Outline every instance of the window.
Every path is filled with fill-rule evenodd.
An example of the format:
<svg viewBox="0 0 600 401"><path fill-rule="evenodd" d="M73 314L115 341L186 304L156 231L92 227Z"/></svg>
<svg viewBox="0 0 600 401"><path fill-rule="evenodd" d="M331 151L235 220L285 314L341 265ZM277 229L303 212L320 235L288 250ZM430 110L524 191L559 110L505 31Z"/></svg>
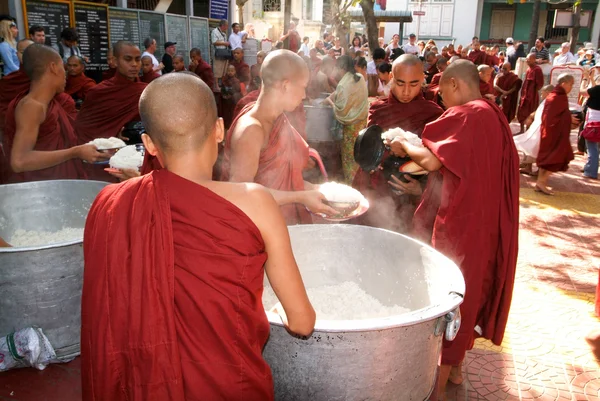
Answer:
<svg viewBox="0 0 600 401"><path fill-rule="evenodd" d="M281 4L281 0L264 0L263 3L263 12L281 12L282 10Z"/></svg>
<svg viewBox="0 0 600 401"><path fill-rule="evenodd" d="M303 9L304 13L303 19L308 20L313 20L313 0L305 0L303 1L304 11Z"/></svg>
<svg viewBox="0 0 600 401"><path fill-rule="evenodd" d="M407 34L416 32L419 38L452 37L454 9L453 0L430 0L430 2L422 1L420 5L417 0L411 0L408 7L410 12L420 11L425 15L417 16L413 15L413 22L409 24L405 24L403 32Z"/></svg>

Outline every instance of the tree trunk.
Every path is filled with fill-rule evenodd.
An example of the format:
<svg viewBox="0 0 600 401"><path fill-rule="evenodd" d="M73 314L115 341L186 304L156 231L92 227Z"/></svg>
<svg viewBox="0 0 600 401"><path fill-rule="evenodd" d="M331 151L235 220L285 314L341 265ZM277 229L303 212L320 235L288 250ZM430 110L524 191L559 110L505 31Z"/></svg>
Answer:
<svg viewBox="0 0 600 401"><path fill-rule="evenodd" d="M361 0L360 3L365 21L366 25L368 42L369 44L370 54L372 55L374 50L379 47L378 38L378 29L377 24L375 19L374 8L374 0Z"/></svg>
<svg viewBox="0 0 600 401"><path fill-rule="evenodd" d="M331 8L333 35L340 38L341 46L346 49L348 48L347 38L346 37L348 30L344 23L344 18L343 5L341 0L331 0Z"/></svg>
<svg viewBox="0 0 600 401"><path fill-rule="evenodd" d="M580 13L581 7L580 2L574 6L573 11L573 18L574 18L571 38L570 39L571 52L575 54L576 50L577 43L579 38L580 24Z"/></svg>
<svg viewBox="0 0 600 401"><path fill-rule="evenodd" d="M528 45L528 50L535 46L535 42L538 36L538 30L540 15L540 8L541 0L534 0L532 21Z"/></svg>
<svg viewBox="0 0 600 401"><path fill-rule="evenodd" d="M284 26L282 35L284 35L288 32L290 28L289 28L291 20L291 7L292 3L291 0L285 0L284 11ZM284 47L285 49L289 49L289 38L286 38L284 42Z"/></svg>
<svg viewBox="0 0 600 401"><path fill-rule="evenodd" d="M242 5L238 5L238 22L240 25L240 29L243 30L244 25L243 16L244 6Z"/></svg>

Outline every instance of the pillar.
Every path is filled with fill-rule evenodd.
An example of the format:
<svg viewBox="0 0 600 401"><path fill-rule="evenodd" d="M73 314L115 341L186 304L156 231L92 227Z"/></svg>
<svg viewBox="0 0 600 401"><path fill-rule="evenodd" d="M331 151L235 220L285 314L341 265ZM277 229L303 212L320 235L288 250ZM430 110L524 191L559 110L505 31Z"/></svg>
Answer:
<svg viewBox="0 0 600 401"><path fill-rule="evenodd" d="M595 17L592 28L591 39L592 44L593 42L594 48L598 48L599 44L600 34L600 1L599 3L596 10Z"/></svg>

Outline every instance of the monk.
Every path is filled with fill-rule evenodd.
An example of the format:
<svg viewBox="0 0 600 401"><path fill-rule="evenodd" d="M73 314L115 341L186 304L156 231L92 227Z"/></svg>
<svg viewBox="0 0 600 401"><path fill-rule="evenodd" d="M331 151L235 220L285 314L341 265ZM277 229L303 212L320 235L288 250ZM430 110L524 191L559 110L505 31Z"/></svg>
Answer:
<svg viewBox="0 0 600 401"><path fill-rule="evenodd" d="M211 65L204 60L201 53L201 50L197 48L190 49L190 58L191 62L189 66L189 71L193 72L201 78L209 87L214 89L215 85L215 78L212 69Z"/></svg>
<svg viewBox="0 0 600 401"><path fill-rule="evenodd" d="M492 83L492 75L493 69L486 64L482 64L478 66L478 72L480 79L479 83L481 96L488 99L488 100L495 101L495 97L494 90Z"/></svg>
<svg viewBox="0 0 600 401"><path fill-rule="evenodd" d="M236 70L237 77L241 83L244 83L247 88L250 83L251 79L250 68L244 61L244 54L242 49L238 48L232 52L233 56L233 60L231 60L229 64L235 66Z"/></svg>
<svg viewBox="0 0 600 401"><path fill-rule="evenodd" d="M51 48L43 45L32 44L25 51L23 57L24 70L31 81L29 90L21 93L11 102L7 111L4 141L4 150L9 158L9 163L13 173L7 181L12 182L19 182L61 179L72 179L85 178L80 161L94 162L107 159L106 155L97 151L93 145L77 145L77 139L71 123L72 119L61 104L61 96L65 86L65 69L60 55Z"/></svg>
<svg viewBox="0 0 600 401"><path fill-rule="evenodd" d="M476 66L465 59L451 64L443 75L439 86L448 110L436 121L427 125L422 133L423 147L413 145L399 137L389 144L393 153L402 156L406 155L431 173L423 197L414 217L415 235L425 241L459 265L465 279L466 289L461 308L462 322L456 339L451 342L444 341L438 389L438 400L445 400L445 388L449 379L454 383L462 382L461 367L466 351L472 348L474 339L481 336L500 346L502 342L511 302L517 258L519 209L519 161L509 125L496 104L482 98L479 89L479 76Z"/></svg>
<svg viewBox="0 0 600 401"><path fill-rule="evenodd" d="M159 159L165 168L120 184L108 186L98 195L88 215L84 237L84 284L82 298L81 356L83 400L146 401L223 400L274 400L273 376L261 353L269 335L269 325L262 302L264 272L281 303L276 306L287 329L299 335L311 335L315 321L315 316L293 255L286 225L272 196L260 184L217 182L210 180L219 144L224 135L223 121L218 118L212 90L192 73L166 74L150 84L140 99L140 113L148 134L142 137L147 151Z"/></svg>
<svg viewBox="0 0 600 401"><path fill-rule="evenodd" d="M568 96L574 85L574 76L567 74L561 74L558 79L558 84L546 99L542 117L540 146L536 162L539 169L536 187L536 191L549 195L554 195L552 189L548 187L548 179L552 173L560 171L567 171L569 164L574 158L572 147L570 141L570 135L571 129L577 128L581 122L575 116L570 113Z"/></svg>
<svg viewBox="0 0 600 401"><path fill-rule="evenodd" d="M186 71L186 69L184 59L182 55L176 54L178 55L173 56L173 72L181 72Z"/></svg>
<svg viewBox="0 0 600 401"><path fill-rule="evenodd" d="M436 65L439 72L432 77L431 81L427 87L424 91L424 97L428 100L435 101L438 105L442 106L441 97L440 99L438 95L439 89L439 82L441 78L443 72L447 68L448 64L448 60L442 57L437 61Z"/></svg>
<svg viewBox="0 0 600 401"><path fill-rule="evenodd" d="M127 123L140 121L138 106L140 95L147 85L141 82L138 77L141 65L141 54L139 49L135 44L125 41L119 41L112 47L116 58L117 72L114 77L97 85L89 91L75 122L75 127L79 143L83 144L98 138L118 137L122 129ZM102 165L86 165L86 171L90 179L107 181L111 182L115 180L104 171Z"/></svg>
<svg viewBox="0 0 600 401"><path fill-rule="evenodd" d="M519 133L523 133L525 120L536 110L539 104L539 91L542 87L544 83L543 73L536 60L536 54L531 53L527 56L526 60L528 67L521 91L521 97L519 107L517 114L517 118L520 124L520 129Z"/></svg>
<svg viewBox="0 0 600 401"><path fill-rule="evenodd" d="M471 48L471 50L468 54L467 58L477 66L482 64L486 64L487 56L486 52L481 50L481 46L478 37L473 37L471 45L466 48Z"/></svg>
<svg viewBox="0 0 600 401"><path fill-rule="evenodd" d="M423 97L421 88L424 81L423 64L418 57L411 55L402 55L394 61L392 67L391 88L389 98L373 102L370 107L367 126L378 125L386 131L393 128L400 128L420 136L426 124L436 120L444 112L439 106ZM392 184L387 182L382 171L370 172L359 169L353 181L353 187L359 190L369 200L370 210L356 222L360 224L403 232L408 231L414 208L410 205L417 202L421 193L421 187L419 182L407 176L408 183L392 178ZM406 195L397 195L393 193L393 189L400 191ZM384 157L384 162L389 157L387 153Z"/></svg>
<svg viewBox="0 0 600 401"><path fill-rule="evenodd" d="M17 53L19 58L20 64L19 70L5 76L0 79L0 139L2 138L2 134L5 122L5 114L11 101L19 94L25 91L29 88L30 80L25 72L22 59L23 53L27 47L34 43L32 40L24 39L17 42Z"/></svg>
<svg viewBox="0 0 600 401"><path fill-rule="evenodd" d="M155 79L159 78L160 74L154 70L154 67L151 56L144 56L141 58L142 68L142 75L140 78L141 82L148 84L152 82Z"/></svg>
<svg viewBox="0 0 600 401"><path fill-rule="evenodd" d="M425 60L427 64L429 67L427 71L425 72L427 85L431 83L432 79L439 71L437 67L437 63L438 59L436 54L433 52L428 52L425 56Z"/></svg>
<svg viewBox="0 0 600 401"><path fill-rule="evenodd" d="M288 224L311 223L312 219L309 210L315 213L335 214L336 213L322 202L323 198L317 187L303 180L302 172L308 161L308 145L290 123L284 112L294 111L302 102L309 77L308 69L301 57L287 50L276 50L267 56L262 66L263 87L256 102L251 106L246 107L233 123L227 134L225 145L221 181L244 182L255 182L269 188L277 201Z"/></svg>
<svg viewBox="0 0 600 401"><path fill-rule="evenodd" d="M507 62L502 65L501 73L497 76L494 87L498 95L501 96L502 106L502 110L509 123L515 119L518 100L518 95L522 84L522 80L517 75L511 71L511 64Z"/></svg>
<svg viewBox="0 0 600 401"><path fill-rule="evenodd" d="M84 74L85 66L83 59L77 56L72 56L67 61L66 68L67 66L67 78L65 92L73 98L76 102L85 100L88 91L96 85L95 81Z"/></svg>
<svg viewBox="0 0 600 401"><path fill-rule="evenodd" d="M114 56L113 49L109 47L107 55L107 59L108 69L102 72L102 81L107 80L111 78L115 75L117 70L116 65L115 57Z"/></svg>

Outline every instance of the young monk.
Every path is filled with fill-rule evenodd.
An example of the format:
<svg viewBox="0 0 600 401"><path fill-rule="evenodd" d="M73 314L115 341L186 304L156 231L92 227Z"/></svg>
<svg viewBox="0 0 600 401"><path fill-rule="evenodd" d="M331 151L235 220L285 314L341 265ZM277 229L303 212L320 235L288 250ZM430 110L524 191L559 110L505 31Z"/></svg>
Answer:
<svg viewBox="0 0 600 401"><path fill-rule="evenodd" d="M232 52L233 56L233 60L230 61L229 65L233 65L236 69L236 73L239 80L247 86L251 83L251 78L250 67L244 61L244 53L242 49L238 48Z"/></svg>
<svg viewBox="0 0 600 401"><path fill-rule="evenodd" d="M75 128L80 144L84 144L97 138L106 138L119 136L122 129L127 123L140 121L138 106L140 95L147 85L139 80L139 73L141 65L141 52L135 44L125 41L119 41L114 45L113 49L116 60L117 72L114 77L97 85L89 91L75 122ZM96 180L115 181L112 177L103 170L104 166L100 165L85 165L88 178Z"/></svg>
<svg viewBox="0 0 600 401"><path fill-rule="evenodd" d="M215 81L214 74L212 68L210 64L203 60L201 52L199 48L194 48L190 50L190 58L191 62L189 66L189 71L193 72L201 78L209 87L209 88L214 89Z"/></svg>
<svg viewBox="0 0 600 401"><path fill-rule="evenodd" d="M384 130L399 128L420 135L426 124L432 122L442 115L443 111L439 106L432 102L424 99L421 89L425 78L423 70L423 64L418 57L411 55L402 55L393 62L392 69L392 83L389 98L373 102L370 107L367 126L378 125ZM417 203L421 193L421 187L419 182L407 176L408 184L392 178L392 184L387 182L382 171L369 172L359 169L355 177L352 185L368 198L370 205L369 211L355 222L361 224L403 232L408 232L414 208L410 208L411 203ZM394 188L406 195L397 195L393 193ZM390 154L385 154L383 161L384 163Z"/></svg>
<svg viewBox="0 0 600 401"><path fill-rule="evenodd" d="M308 161L308 145L292 126L284 113L293 111L302 103L309 77L308 69L301 57L287 50L279 50L270 53L263 62L262 71L263 87L256 102L252 107L247 107L237 118L228 131L225 145L222 176L222 181L243 182L256 182L270 189L278 203L288 224L311 223L312 219L307 209L315 213L335 214L336 213L322 202L323 197L315 186L303 180L302 172Z"/></svg>
<svg viewBox="0 0 600 401"><path fill-rule="evenodd" d="M480 92L483 97L489 99L487 100L495 101L495 97L494 90L492 83L492 75L493 69L489 66L485 64L478 65L478 71L480 79Z"/></svg>
<svg viewBox="0 0 600 401"><path fill-rule="evenodd" d="M574 76L567 74L561 74L558 79L558 84L546 99L541 121L541 135L539 151L537 156L536 163L539 169L536 187L536 191L549 195L555 194L548 186L548 180L552 172L567 171L569 164L574 158L572 147L570 141L570 130L579 126L580 122L575 116L570 113L568 96L574 85Z"/></svg>
<svg viewBox="0 0 600 401"><path fill-rule="evenodd" d="M521 97L519 107L517 114L517 118L520 124L520 129L519 133L523 133L525 120L536 110L539 104L539 91L542 87L544 82L543 72L537 63L535 53L531 53L527 56L526 60L528 67L521 91Z"/></svg>
<svg viewBox="0 0 600 401"><path fill-rule="evenodd" d="M8 182L19 182L61 179L73 179L84 178L80 159L90 162L105 160L108 156L97 151L93 145L77 145L77 139L71 123L72 119L63 106L61 96L69 97L63 93L65 84L65 69L60 55L51 48L43 45L32 44L25 51L23 57L24 70L31 81L29 90L18 95L11 103L7 111L4 141L4 150L9 157L9 162L13 172Z"/></svg>
<svg viewBox="0 0 600 401"><path fill-rule="evenodd" d="M448 60L442 57L437 61L436 65L439 72L432 76L431 81L424 90L424 95L427 100L430 100L435 102L441 106L441 100L438 95L439 89L439 82L441 78L443 72L447 68L448 64Z"/></svg>
<svg viewBox="0 0 600 401"><path fill-rule="evenodd" d="M485 64L487 59L487 55L485 51L481 50L480 42L478 37L472 37L472 43L466 48L472 48L468 53L467 58L476 65L478 66L482 64Z"/></svg>
<svg viewBox="0 0 600 401"><path fill-rule="evenodd" d="M186 71L184 59L182 55L176 54L178 55L173 56L173 72L181 72Z"/></svg>
<svg viewBox="0 0 600 401"><path fill-rule="evenodd" d="M519 91L523 82L516 74L511 71L511 64L507 62L502 65L501 73L496 78L494 88L501 97L502 106L502 110L509 123L515 118Z"/></svg>
<svg viewBox="0 0 600 401"><path fill-rule="evenodd" d="M159 78L161 76L154 69L152 58L149 56L144 56L141 58L142 68L142 75L140 78L141 82L148 84L152 82L155 79Z"/></svg>
<svg viewBox="0 0 600 401"><path fill-rule="evenodd" d="M110 79L115 75L117 70L116 65L116 61L114 55L113 49L109 47L107 55L107 61L108 69L102 72L102 81Z"/></svg>
<svg viewBox="0 0 600 401"><path fill-rule="evenodd" d="M66 68L67 66L67 78L65 92L73 98L75 102L84 100L87 95L88 91L96 85L95 81L84 74L85 66L83 59L77 56L72 56L67 61Z"/></svg>
<svg viewBox="0 0 600 401"><path fill-rule="evenodd" d="M461 367L466 351L472 348L475 336L491 339L496 346L502 343L511 301L516 266L518 242L519 187L518 158L509 125L496 105L482 98L479 89L479 75L476 67L468 60L453 62L444 73L439 86L448 110L436 121L427 125L422 133L423 147L412 145L398 137L390 144L392 152L401 156L406 155L431 173L422 200L414 216L415 234L458 264L464 276L466 287L464 301L460 308L462 320L456 340L444 343L438 390L438 400L445 400L445 390L448 379L455 383L462 382Z"/></svg>
<svg viewBox="0 0 600 401"><path fill-rule="evenodd" d="M315 313L309 301L292 252L288 231L277 205L269 193L258 184L217 182L211 180L212 170L224 132L223 121L218 118L212 90L192 73L169 74L151 83L140 98L140 113L148 134L142 137L147 151L159 159L164 169L104 189L95 200L87 219L84 237L84 283L82 299L81 351L83 400L134 400L157 401L213 400L274 400L272 372L260 353L269 335L269 326L262 303L263 281L265 272L283 307L278 309L286 327L295 334L309 335L314 327Z"/></svg>

